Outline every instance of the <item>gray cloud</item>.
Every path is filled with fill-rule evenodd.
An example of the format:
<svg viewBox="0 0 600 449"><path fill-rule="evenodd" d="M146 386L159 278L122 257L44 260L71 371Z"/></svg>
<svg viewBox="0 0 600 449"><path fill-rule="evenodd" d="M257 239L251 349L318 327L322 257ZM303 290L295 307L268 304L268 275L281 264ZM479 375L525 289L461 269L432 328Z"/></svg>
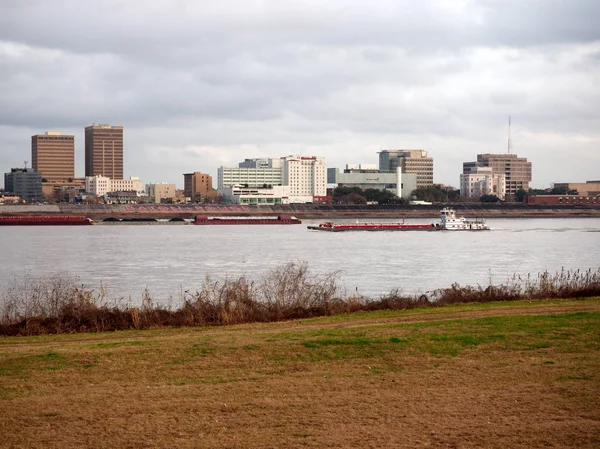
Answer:
<svg viewBox="0 0 600 449"><path fill-rule="evenodd" d="M513 115L515 151L534 162L534 185L544 186L553 181L580 181L598 177L600 113L600 34L593 18L600 16L597 1L530 0L397 2L304 2L234 1L208 2L174 1L119 2L31 1L3 1L0 8L0 171L29 158L29 136L52 128L76 134L76 174L83 175L83 127L95 122L125 125L125 175L137 175L146 181L172 181L182 185L182 172L201 170L216 175L216 167L248 157L285 155L294 152L324 155L331 167L356 162L375 162L379 148L410 147L428 149L435 160L435 181L457 185L462 161L474 159L479 152L501 152L506 148L506 119ZM565 151L583 156L581 164L563 160Z"/></svg>

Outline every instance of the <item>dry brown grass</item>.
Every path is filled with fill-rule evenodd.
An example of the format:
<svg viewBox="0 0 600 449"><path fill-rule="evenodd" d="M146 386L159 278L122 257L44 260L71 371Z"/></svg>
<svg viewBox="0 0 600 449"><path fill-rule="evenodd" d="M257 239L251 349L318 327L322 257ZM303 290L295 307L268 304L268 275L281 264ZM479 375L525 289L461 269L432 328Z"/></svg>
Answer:
<svg viewBox="0 0 600 449"><path fill-rule="evenodd" d="M27 277L13 282L0 298L0 335L12 336L83 332L97 332L130 329L146 329L158 327L215 326L262 322L272 322L367 311L388 310L401 310L458 304L550 298L582 298L600 295L600 270L576 271L562 271L553 275L547 272L523 278L515 276L503 284L471 287L454 284L449 288L436 290L427 295L415 296L402 295L396 290L376 299L360 296L345 296L340 285L340 272L333 272L322 275L313 274L305 262L290 262L255 281L244 276L234 279L213 280L206 278L200 291L184 293L179 306L173 309L154 303L148 291L144 292L141 306L134 306L106 301L104 289L96 293L79 285L76 279L63 275L46 278Z"/></svg>
<svg viewBox="0 0 600 449"><path fill-rule="evenodd" d="M600 298L583 301L555 301L495 303L393 312L374 312L298 321L226 327L171 329L1 339L0 344L0 447L184 447L259 448L294 447L491 447L596 447L600 446Z"/></svg>

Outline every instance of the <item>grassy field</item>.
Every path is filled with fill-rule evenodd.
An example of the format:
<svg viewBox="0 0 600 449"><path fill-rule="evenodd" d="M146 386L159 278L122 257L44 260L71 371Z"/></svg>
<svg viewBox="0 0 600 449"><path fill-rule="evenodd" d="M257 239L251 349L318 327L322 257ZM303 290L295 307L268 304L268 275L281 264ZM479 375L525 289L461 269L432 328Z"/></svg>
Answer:
<svg viewBox="0 0 600 449"><path fill-rule="evenodd" d="M600 447L600 298L579 301L545 301L477 304L405 311L363 313L297 321L212 328L186 328L0 339L0 447L96 447L101 448L196 447L251 448L285 447L372 448L389 447Z"/></svg>

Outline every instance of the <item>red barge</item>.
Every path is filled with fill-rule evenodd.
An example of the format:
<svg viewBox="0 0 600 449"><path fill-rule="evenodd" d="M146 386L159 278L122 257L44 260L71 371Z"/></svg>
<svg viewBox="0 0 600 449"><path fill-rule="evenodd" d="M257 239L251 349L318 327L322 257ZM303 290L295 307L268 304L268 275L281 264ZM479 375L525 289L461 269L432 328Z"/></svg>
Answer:
<svg viewBox="0 0 600 449"><path fill-rule="evenodd" d="M301 221L297 218L292 216L282 215L275 217L210 217L198 215L199 216L195 216L194 224L197 225L275 225L301 224Z"/></svg>
<svg viewBox="0 0 600 449"><path fill-rule="evenodd" d="M23 226L27 225L34 226L57 225L91 225L91 220L84 216L64 216L58 215L54 216L50 215L46 216L34 215L29 215L17 216L12 215L8 216L0 216L0 226Z"/></svg>

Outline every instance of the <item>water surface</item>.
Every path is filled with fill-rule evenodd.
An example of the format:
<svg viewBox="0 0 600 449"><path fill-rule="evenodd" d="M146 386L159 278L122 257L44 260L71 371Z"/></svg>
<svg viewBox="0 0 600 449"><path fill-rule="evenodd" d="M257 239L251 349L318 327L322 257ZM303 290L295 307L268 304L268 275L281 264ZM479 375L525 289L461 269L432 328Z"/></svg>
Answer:
<svg viewBox="0 0 600 449"><path fill-rule="evenodd" d="M199 289L207 275L215 279L245 275L256 278L289 261L306 261L315 272L322 273L340 270L346 290L376 297L397 288L406 293L422 293L454 283L476 285L502 282L515 273L524 275L550 271L596 268L600 267L600 218L532 218L528 219L496 219L487 221L494 230L487 232L365 232L331 233L306 230L306 224L317 224L319 220L304 220L302 225L276 226L156 226L22 227L0 227L0 284L5 286L11 280L26 273L37 276L67 273L77 276L88 287L106 286L110 298L130 298L136 303L147 286L154 299L165 302L171 297L177 300L182 290ZM416 219L406 222L424 222Z"/></svg>

